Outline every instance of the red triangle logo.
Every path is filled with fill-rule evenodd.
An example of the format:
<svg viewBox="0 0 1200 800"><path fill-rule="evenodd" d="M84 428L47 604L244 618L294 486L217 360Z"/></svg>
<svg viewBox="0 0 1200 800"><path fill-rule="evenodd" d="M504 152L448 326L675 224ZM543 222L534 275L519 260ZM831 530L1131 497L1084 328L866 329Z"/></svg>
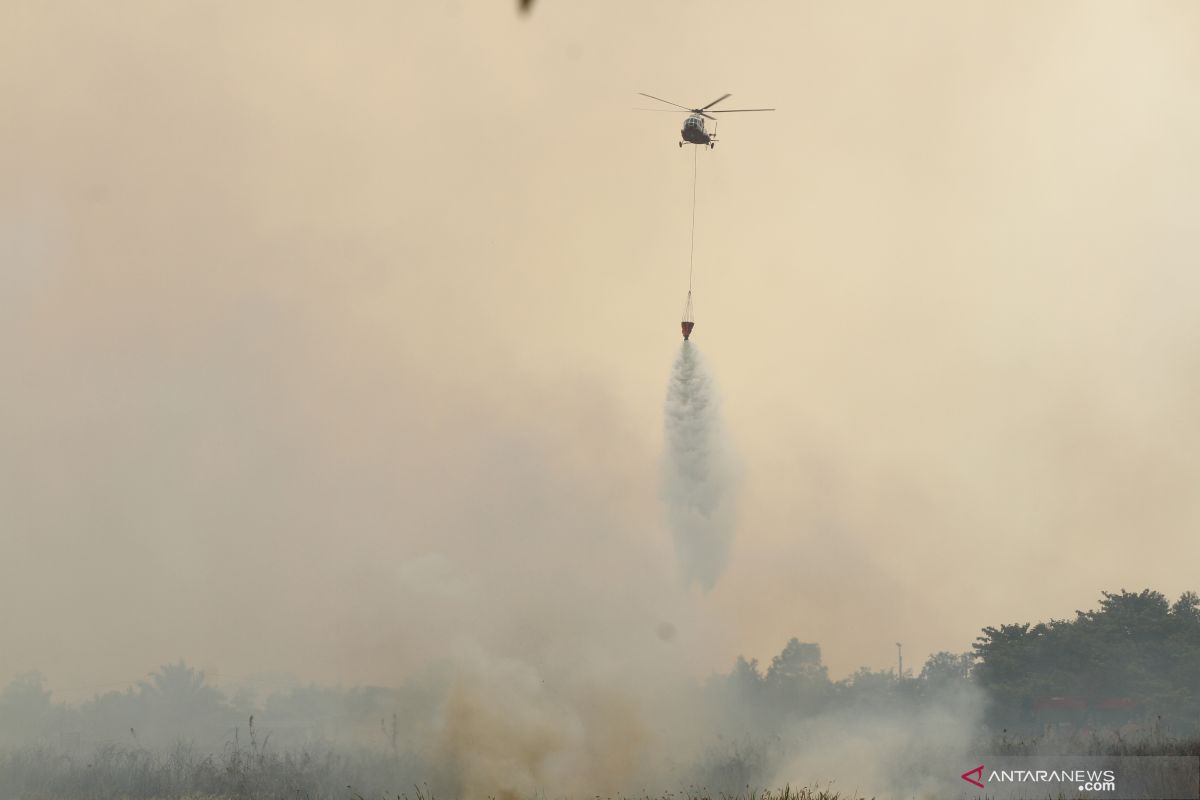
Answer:
<svg viewBox="0 0 1200 800"><path fill-rule="evenodd" d="M984 788L984 784L982 781L982 773L984 769L984 765L981 765L959 776L964 780L974 785L979 788ZM977 775L978 780L968 777L972 775Z"/></svg>

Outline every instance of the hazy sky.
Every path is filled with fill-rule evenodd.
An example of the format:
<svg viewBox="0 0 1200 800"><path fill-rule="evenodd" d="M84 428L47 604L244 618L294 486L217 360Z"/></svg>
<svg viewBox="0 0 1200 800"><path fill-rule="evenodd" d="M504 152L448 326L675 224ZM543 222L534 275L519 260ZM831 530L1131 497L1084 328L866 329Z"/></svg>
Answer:
<svg viewBox="0 0 1200 800"><path fill-rule="evenodd" d="M983 625L1066 616L1094 605L1101 589L1199 590L1200 370L1200 6L1190 2L540 2L526 19L509 2L30 2L0 7L0 181L0 681L40 668L61 698L76 699L180 657L232 680L269 669L323 682L396 684L464 638L496 650L549 652L571 640L603 649L683 647L696 674L727 668L738 653L769 659L792 636L820 643L834 675L893 664L897 639L914 666L935 649L965 650ZM658 487L665 391L686 287L692 151L675 147L683 115L640 113L638 90L694 105L732 91L728 104L779 110L725 117L716 150L699 152L695 338L714 373L742 474L738 532L727 571L710 595L681 589ZM673 644L654 636L664 619L681 631Z"/></svg>

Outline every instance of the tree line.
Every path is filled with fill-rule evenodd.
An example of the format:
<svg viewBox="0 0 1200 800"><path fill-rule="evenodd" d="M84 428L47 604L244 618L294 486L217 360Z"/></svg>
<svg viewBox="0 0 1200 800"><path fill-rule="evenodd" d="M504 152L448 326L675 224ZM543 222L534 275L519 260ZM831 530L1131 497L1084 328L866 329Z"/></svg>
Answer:
<svg viewBox="0 0 1200 800"><path fill-rule="evenodd" d="M983 723L995 729L1034 730L1052 722L1078 727L1115 726L1148 719L1179 734L1194 735L1200 724L1200 595L1187 591L1172 603L1162 594L1148 589L1138 592L1103 592L1097 609L1076 612L1074 618L985 626L968 653L939 652L930 656L916 674L863 668L840 680L830 679L819 645L792 638L767 666L739 657L731 670L698 687L720 724L758 735L778 730L791 720L831 713L905 714L930 704L968 702L981 706ZM216 745L238 736L252 714L258 714L260 729L270 729L277 742L351 736L398 747L398 735L420 736L408 722L432 717L437 698L415 688L297 686L259 699L244 691L227 695L207 681L203 673L182 662L165 665L130 690L99 694L78 706L54 702L38 672L20 676L0 691L0 747L81 737L83 743L165 744L181 739Z"/></svg>
<svg viewBox="0 0 1200 800"><path fill-rule="evenodd" d="M764 670L756 660L738 659L732 671L716 683L731 707L743 707L746 728L824 713L872 709L878 712L903 711L977 692L983 704L983 720L990 728L1038 730L1048 724L1063 723L1076 728L1114 727L1145 720L1182 734L1194 734L1200 725L1200 595L1186 591L1173 604L1161 593L1149 589L1138 592L1103 592L1097 609L1076 612L1074 618L985 626L968 653L939 652L931 655L916 675L897 675L893 669L875 671L864 668L839 681L830 680L818 645L792 639Z"/></svg>

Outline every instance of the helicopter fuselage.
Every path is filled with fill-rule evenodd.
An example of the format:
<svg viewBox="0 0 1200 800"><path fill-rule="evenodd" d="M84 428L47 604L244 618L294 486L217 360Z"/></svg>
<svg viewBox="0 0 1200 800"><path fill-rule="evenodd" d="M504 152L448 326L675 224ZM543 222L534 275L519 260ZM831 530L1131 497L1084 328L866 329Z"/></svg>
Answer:
<svg viewBox="0 0 1200 800"><path fill-rule="evenodd" d="M712 147L715 140L713 136L706 132L703 117L697 114L692 114L685 121L681 131L682 144L684 142L700 145L707 145Z"/></svg>

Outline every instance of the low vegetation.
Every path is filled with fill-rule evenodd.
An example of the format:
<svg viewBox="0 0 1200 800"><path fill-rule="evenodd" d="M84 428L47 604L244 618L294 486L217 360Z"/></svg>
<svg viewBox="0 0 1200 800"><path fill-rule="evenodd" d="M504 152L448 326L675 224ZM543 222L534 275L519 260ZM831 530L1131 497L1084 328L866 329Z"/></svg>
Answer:
<svg viewBox="0 0 1200 800"><path fill-rule="evenodd" d="M731 671L695 688L697 703L711 708L722 729L712 731L720 743L693 765L675 770L697 784L662 799L739 798L743 800L847 800L858 795L825 788L755 790L778 778L794 755L828 743L825 732L839 725L856 737L882 720L892 727L887 774L905 778L904 768L929 762L921 744L952 720L956 742L973 741L979 752L1001 755L1200 755L1200 597L1190 591L1171 604L1161 593L1103 593L1097 610L1077 612L1074 619L986 626L970 653L937 653L915 674L863 669L841 680L830 680L818 645L793 639L764 669L755 660L739 659ZM229 695L208 683L203 673L181 663L166 665L131 689L100 694L80 705L56 704L37 673L21 676L0 691L0 798L31 800L155 800L195 798L263 798L432 800L433 787L454 787L455 781L424 760L438 703L436 689L292 686L260 698L245 689Z"/></svg>

